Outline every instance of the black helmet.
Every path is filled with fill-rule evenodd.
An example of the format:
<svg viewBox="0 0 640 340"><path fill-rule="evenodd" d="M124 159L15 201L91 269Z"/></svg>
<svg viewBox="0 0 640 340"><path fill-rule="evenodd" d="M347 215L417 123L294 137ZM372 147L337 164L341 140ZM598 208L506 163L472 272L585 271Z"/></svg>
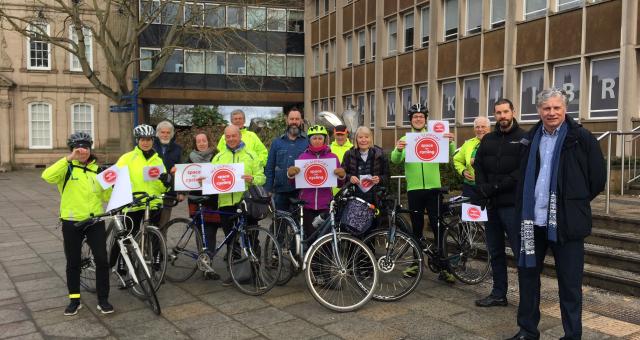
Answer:
<svg viewBox="0 0 640 340"><path fill-rule="evenodd" d="M91 148L93 143L91 135L85 132L76 132L72 134L68 137L67 143L68 147L72 150L72 149L80 146L84 147Z"/></svg>
<svg viewBox="0 0 640 340"><path fill-rule="evenodd" d="M408 109L408 115L410 120L412 118L413 114L418 113L422 113L426 116L424 117L428 116L429 111L428 110L426 106L419 103L417 103L413 105Z"/></svg>
<svg viewBox="0 0 640 340"><path fill-rule="evenodd" d="M153 127L149 125L143 124L142 124L135 127L133 133L134 131L134 136L136 139L141 138L147 137L151 137L151 138L155 136L155 131Z"/></svg>

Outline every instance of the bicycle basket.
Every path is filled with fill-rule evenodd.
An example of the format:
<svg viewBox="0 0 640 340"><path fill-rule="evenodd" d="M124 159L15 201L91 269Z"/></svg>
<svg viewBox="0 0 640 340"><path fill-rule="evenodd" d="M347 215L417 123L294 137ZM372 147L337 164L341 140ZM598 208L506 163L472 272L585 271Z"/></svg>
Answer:
<svg viewBox="0 0 640 340"><path fill-rule="evenodd" d="M270 198L267 193L262 186L250 186L248 190L244 192L243 197L244 207L248 215L257 220L261 220L267 217L271 210Z"/></svg>
<svg viewBox="0 0 640 340"><path fill-rule="evenodd" d="M373 225L374 211L370 209L368 204L360 200L352 199L346 203L340 219L341 225L346 226L351 233L358 235L365 233Z"/></svg>

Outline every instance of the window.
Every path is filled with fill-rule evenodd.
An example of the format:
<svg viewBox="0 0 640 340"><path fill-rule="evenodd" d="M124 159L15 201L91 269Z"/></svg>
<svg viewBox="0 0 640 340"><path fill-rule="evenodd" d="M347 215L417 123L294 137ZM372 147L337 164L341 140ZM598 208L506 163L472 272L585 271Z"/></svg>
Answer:
<svg viewBox="0 0 640 340"><path fill-rule="evenodd" d="M414 42L414 15L412 12L404 15L404 51L407 52L413 50Z"/></svg>
<svg viewBox="0 0 640 340"><path fill-rule="evenodd" d="M331 70L335 70L336 68L337 60L336 55L337 51L336 48L335 39L332 39L329 43L330 48L329 53L330 53L329 58L330 58L329 67Z"/></svg>
<svg viewBox="0 0 640 340"><path fill-rule="evenodd" d="M521 121L534 121L539 118L536 106L536 95L541 92L543 88L543 69L535 69L533 70L522 71L521 76L521 99L520 103L521 111Z"/></svg>
<svg viewBox="0 0 640 340"><path fill-rule="evenodd" d="M27 40L27 54L28 58L27 63L27 69L38 70L50 70L51 68L50 58L51 52L51 45L40 38L49 35L50 25L45 23L39 23L37 24L31 24L29 27L30 34Z"/></svg>
<svg viewBox="0 0 640 340"><path fill-rule="evenodd" d="M503 98L503 74L497 74L495 75L491 75L488 77L487 96L487 115L491 122L495 122L495 114L494 116L495 108L495 104L499 99Z"/></svg>
<svg viewBox="0 0 640 340"><path fill-rule="evenodd" d="M506 0L490 0L490 6L491 6L490 10L491 18L490 16L491 24L491 28L495 28L499 27L504 26L505 22L506 12Z"/></svg>
<svg viewBox="0 0 640 340"><path fill-rule="evenodd" d="M328 99L323 99L321 102L321 110L324 111L329 111L329 103Z"/></svg>
<svg viewBox="0 0 640 340"><path fill-rule="evenodd" d="M288 55L287 58L287 77L304 77L304 56Z"/></svg>
<svg viewBox="0 0 640 340"><path fill-rule="evenodd" d="M412 104L412 89L410 88L403 88L401 92L402 96L402 124L406 126L406 125L410 125L410 119L409 121L408 111Z"/></svg>
<svg viewBox="0 0 640 340"><path fill-rule="evenodd" d="M245 29L245 12L244 7L236 6L227 6L227 27L235 28L240 29Z"/></svg>
<svg viewBox="0 0 640 340"><path fill-rule="evenodd" d="M92 41L92 34L90 29L84 27L83 31L85 50L85 55L86 59L89 64L90 68L93 69L93 64ZM71 53L70 54L70 71L83 71L79 60L77 56ZM77 44L78 42L78 38L76 30L72 27L70 27L70 39Z"/></svg>
<svg viewBox="0 0 640 340"><path fill-rule="evenodd" d="M335 98L331 98L330 100L329 98L329 109L333 112L337 111L336 110Z"/></svg>
<svg viewBox="0 0 640 340"><path fill-rule="evenodd" d="M430 8L428 7L425 7L421 8L421 46L423 47L427 47L429 43L430 23L430 17L429 19L430 12Z"/></svg>
<svg viewBox="0 0 640 340"><path fill-rule="evenodd" d="M329 59L330 53L329 45L330 44L327 43L323 44L322 52L323 54L323 63L322 68L323 72L327 72L329 68L330 63Z"/></svg>
<svg viewBox="0 0 640 340"><path fill-rule="evenodd" d="M395 20L391 20L387 22L387 34L388 38L387 45L387 55L394 55L397 51L397 21Z"/></svg>
<svg viewBox="0 0 640 340"><path fill-rule="evenodd" d="M320 112L319 109L319 102L317 101L313 101L312 103L312 107L314 116L318 114Z"/></svg>
<svg viewBox="0 0 640 340"><path fill-rule="evenodd" d="M420 85L418 89L418 101L422 106L427 107L428 101L428 86L426 85Z"/></svg>
<svg viewBox="0 0 640 340"><path fill-rule="evenodd" d="M582 5L583 1L584 0L557 0L557 10L560 11L572 8L580 7Z"/></svg>
<svg viewBox="0 0 640 340"><path fill-rule="evenodd" d="M161 18L161 24L172 25L176 23L181 23L182 16L179 16L179 3L173 2L165 2L162 9Z"/></svg>
<svg viewBox="0 0 640 340"><path fill-rule="evenodd" d="M483 8L482 3L483 0L467 0L466 33L471 34L479 33L481 31L482 21L482 12Z"/></svg>
<svg viewBox="0 0 640 340"><path fill-rule="evenodd" d="M94 135L93 130L93 106L89 104L83 103L72 105L71 110L71 129L72 133L81 132L85 132L92 136Z"/></svg>
<svg viewBox="0 0 640 340"><path fill-rule="evenodd" d="M280 9L268 8L267 13L267 29L270 31L282 31L282 32L286 31L287 23L287 16L286 9Z"/></svg>
<svg viewBox="0 0 640 340"><path fill-rule="evenodd" d="M590 103L589 112L591 118L613 118L617 117L618 111L619 79L619 58L600 59L591 61L590 98Z"/></svg>
<svg viewBox="0 0 640 340"><path fill-rule="evenodd" d="M464 96L463 111L464 109L463 118L463 123L473 123L474 119L479 116L480 85L480 81L478 77L473 79L468 79L464 80Z"/></svg>
<svg viewBox="0 0 640 340"><path fill-rule="evenodd" d="M318 17L320 16L320 1L322 0L314 0L315 2L315 16Z"/></svg>
<svg viewBox="0 0 640 340"><path fill-rule="evenodd" d="M254 76L265 76L267 72L266 73L267 58L266 54L261 54L247 53L246 70L246 74Z"/></svg>
<svg viewBox="0 0 640 340"><path fill-rule="evenodd" d="M205 55L205 59L206 63L205 70L207 74L225 74L226 66L226 56L225 52L211 52L207 51Z"/></svg>
<svg viewBox="0 0 640 340"><path fill-rule="evenodd" d="M324 13L327 14L329 13L329 1L331 0L324 0Z"/></svg>
<svg viewBox="0 0 640 340"><path fill-rule="evenodd" d="M146 0L140 2L140 11L142 20L147 23L151 21L155 24L160 24L160 15L159 11L160 7L160 1L156 0L150 1Z"/></svg>
<svg viewBox="0 0 640 340"><path fill-rule="evenodd" d="M346 110L354 108L351 96L345 96L343 99L344 105L344 109Z"/></svg>
<svg viewBox="0 0 640 340"><path fill-rule="evenodd" d="M285 76L285 55L281 55L269 54L268 56L267 75L272 76Z"/></svg>
<svg viewBox="0 0 640 340"><path fill-rule="evenodd" d="M386 94L386 106L387 127L391 127L395 126L396 106L396 100L395 91L393 90L389 90Z"/></svg>
<svg viewBox="0 0 640 340"><path fill-rule="evenodd" d="M201 74L205 72L204 51L184 51L185 55L184 71L186 73L201 73Z"/></svg>
<svg viewBox="0 0 640 340"><path fill-rule="evenodd" d="M287 24L287 28L289 32L304 32L304 13L303 11L295 10L289 10L288 13Z"/></svg>
<svg viewBox="0 0 640 340"><path fill-rule="evenodd" d="M246 74L246 63L245 54L241 53L235 53L229 52L227 57L228 67L227 65L228 74L242 75Z"/></svg>
<svg viewBox="0 0 640 340"><path fill-rule="evenodd" d="M203 26L203 22L204 4L185 4L184 9L184 22L193 26Z"/></svg>
<svg viewBox="0 0 640 340"><path fill-rule="evenodd" d="M183 51L180 49L175 49L172 54L168 59L165 65L164 72L171 73L183 73L184 59Z"/></svg>
<svg viewBox="0 0 640 340"><path fill-rule="evenodd" d="M206 4L205 17L205 22L206 26L216 28L221 28L225 27L225 7L220 5L214 5Z"/></svg>
<svg viewBox="0 0 640 340"><path fill-rule="evenodd" d="M580 84L580 63L571 64L559 65L554 67L554 87L562 89L566 92L568 101L567 110L567 114L574 118L578 118L579 114Z"/></svg>
<svg viewBox="0 0 640 340"><path fill-rule="evenodd" d="M313 47L312 52L314 65L314 69L316 74L320 73L320 66L319 51L319 47L317 46L315 47Z"/></svg>
<svg viewBox="0 0 640 340"><path fill-rule="evenodd" d="M541 17L546 14L547 4L547 0L525 0L524 13L524 19L529 20Z"/></svg>
<svg viewBox="0 0 640 340"><path fill-rule="evenodd" d="M376 52L376 43L377 39L376 34L376 28L375 26L371 26L370 31L370 48L371 60L375 60Z"/></svg>
<svg viewBox="0 0 640 340"><path fill-rule="evenodd" d="M29 115L29 129L30 133L29 146L32 149L41 149L52 148L52 144L51 105L44 103L32 103L28 105Z"/></svg>
<svg viewBox="0 0 640 340"><path fill-rule="evenodd" d="M375 127L375 122L376 112L375 107L376 109L375 96L375 95L372 91L369 95L369 105L370 123L370 127Z"/></svg>
<svg viewBox="0 0 640 340"><path fill-rule="evenodd" d="M152 71L155 66L157 62L157 56L161 49L140 48L140 71L148 72Z"/></svg>
<svg viewBox="0 0 640 340"><path fill-rule="evenodd" d="M357 96L356 101L357 99L357 103L358 121L359 121L358 125L363 125L364 123L364 118L365 100L365 96L366 95L362 94Z"/></svg>
<svg viewBox="0 0 640 340"><path fill-rule="evenodd" d="M252 30L266 30L266 8L262 7L247 7L247 29Z"/></svg>
<svg viewBox="0 0 640 340"><path fill-rule="evenodd" d="M451 82L442 83L442 119L451 122L455 122L456 100L456 85L455 81Z"/></svg>
<svg viewBox="0 0 640 340"><path fill-rule="evenodd" d="M457 38L458 30L458 0L445 0L444 11L444 24L445 22L444 31L444 37L445 41L453 40Z"/></svg>
<svg viewBox="0 0 640 340"><path fill-rule="evenodd" d="M351 66L353 62L353 57L352 53L353 51L352 42L353 38L352 35L347 35L345 38L345 48L346 62L346 66Z"/></svg>
<svg viewBox="0 0 640 340"><path fill-rule="evenodd" d="M366 38L364 29L358 32L358 59L361 64L365 62L365 42Z"/></svg>

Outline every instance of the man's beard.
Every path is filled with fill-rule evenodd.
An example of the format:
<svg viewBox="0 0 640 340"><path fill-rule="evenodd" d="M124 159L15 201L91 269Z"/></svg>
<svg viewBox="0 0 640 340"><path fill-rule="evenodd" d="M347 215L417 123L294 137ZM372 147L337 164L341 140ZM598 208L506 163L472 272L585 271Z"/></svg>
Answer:
<svg viewBox="0 0 640 340"><path fill-rule="evenodd" d="M513 120L513 119L509 120L501 120L499 121L500 127L503 130L507 130L512 126Z"/></svg>
<svg viewBox="0 0 640 340"><path fill-rule="evenodd" d="M164 145L166 145L170 144L171 140L172 139L165 139L167 140L159 138L160 143Z"/></svg>
<svg viewBox="0 0 640 340"><path fill-rule="evenodd" d="M293 125L289 125L287 129L288 134L289 134L292 136L296 136L300 135L300 127L297 125L291 124Z"/></svg>

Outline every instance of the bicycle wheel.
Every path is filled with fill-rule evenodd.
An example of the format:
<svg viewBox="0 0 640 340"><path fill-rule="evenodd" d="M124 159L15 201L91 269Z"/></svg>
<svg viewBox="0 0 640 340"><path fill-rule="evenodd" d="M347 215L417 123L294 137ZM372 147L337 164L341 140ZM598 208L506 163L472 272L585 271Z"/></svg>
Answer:
<svg viewBox="0 0 640 340"><path fill-rule="evenodd" d="M297 256L296 249L295 230L290 221L284 218L277 217L273 219L272 232L279 244L282 252L282 268L278 279L276 285L282 286L289 282L295 274L296 269L292 259Z"/></svg>
<svg viewBox="0 0 640 340"><path fill-rule="evenodd" d="M421 249L410 236L398 230L396 231L394 243L389 243L389 230L378 230L368 235L363 241L374 253L379 274L378 284L375 289L373 299L383 301L396 301L408 295L416 288L419 283L423 273L423 258Z"/></svg>
<svg viewBox="0 0 640 340"><path fill-rule="evenodd" d="M265 293L272 289L279 277L282 263L280 246L271 232L256 226L252 226L241 232L236 233L233 243L231 243L227 260L228 270L235 285L242 292L249 295L260 295Z"/></svg>
<svg viewBox="0 0 640 340"><path fill-rule="evenodd" d="M167 265L167 251L165 239L164 237L158 228L153 226L146 226L145 231L143 251L143 256L150 273L151 283L152 281L155 292L159 289L163 281ZM134 294L143 297L144 293L137 284L133 289Z"/></svg>
<svg viewBox="0 0 640 340"><path fill-rule="evenodd" d="M197 261L202 244L202 237L199 232L194 227L190 226L190 220L185 218L179 218L169 221L163 228L163 232L166 238L168 257L166 275L167 280L174 282L183 282L187 280L194 274L197 269Z"/></svg>
<svg viewBox="0 0 640 340"><path fill-rule="evenodd" d="M333 234L328 234L317 240L310 248L307 257L305 276L307 285L314 298L322 305L329 309L340 312L347 312L355 310L363 306L373 295L374 289L378 284L378 272L376 268L374 254L363 242L350 235L342 234L337 235L337 246L334 242Z"/></svg>
<svg viewBox="0 0 640 340"><path fill-rule="evenodd" d="M487 250L486 239L484 228L481 224L474 222L461 222L445 231L444 242L445 253L451 270L454 276L466 284L477 284L483 281L486 277L489 271L489 258Z"/></svg>
<svg viewBox="0 0 640 340"><path fill-rule="evenodd" d="M152 280L145 269L146 263L145 259L138 256L131 245L127 245L127 250L138 280L138 284L133 287L138 287L142 293L141 299L144 299L155 314L160 315L161 313L161 309Z"/></svg>
<svg viewBox="0 0 640 340"><path fill-rule="evenodd" d="M91 249L85 238L82 242L81 250L80 273L80 284L82 288L89 292L94 293L96 292L96 268L95 263Z"/></svg>

